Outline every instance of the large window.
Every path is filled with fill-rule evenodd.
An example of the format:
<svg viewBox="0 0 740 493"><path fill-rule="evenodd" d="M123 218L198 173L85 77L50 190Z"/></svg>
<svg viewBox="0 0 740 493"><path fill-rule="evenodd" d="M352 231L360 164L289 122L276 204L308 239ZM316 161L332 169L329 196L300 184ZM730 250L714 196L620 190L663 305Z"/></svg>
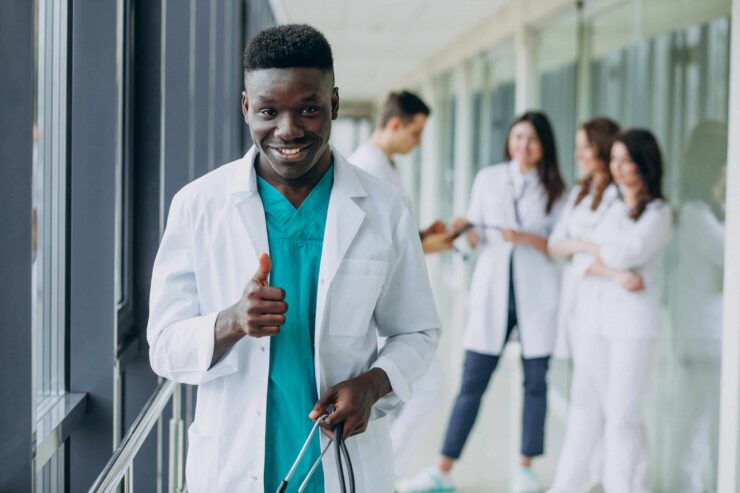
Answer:
<svg viewBox="0 0 740 493"><path fill-rule="evenodd" d="M35 70L33 177L32 254L32 328L33 340L35 419L39 420L50 412L61 398L66 388L65 361L66 315L66 301L65 292L67 268L67 175L68 171L67 148L67 34L68 6L66 0L37 0L35 12ZM39 491L57 491L63 468L61 453L57 453L45 464L37 464L40 470L35 485ZM37 444L44 440L42 429L34 429Z"/></svg>
<svg viewBox="0 0 740 493"><path fill-rule="evenodd" d="M486 166L502 162L507 130L515 115L515 51L513 41L507 41L493 49L476 57L472 65L472 133L472 159L474 167L474 173Z"/></svg>
<svg viewBox="0 0 740 493"><path fill-rule="evenodd" d="M693 4L681 1L686 10L671 8L666 1L650 0L641 2L624 2L589 19L587 24L590 80L587 115L609 115L625 127L644 127L652 130L657 136L665 158L664 188L674 212L674 235L665 260L663 276L663 313L658 361L652 375L653 383L647 406L653 461L653 486L658 491L677 491L688 487L695 491L716 491L723 273L725 176L727 161L727 120L729 71L729 1L715 0Z"/></svg>
<svg viewBox="0 0 740 493"><path fill-rule="evenodd" d="M576 104L578 73L577 67L578 55L578 40L579 26L577 10L570 9L560 15L550 19L537 30L536 54L537 80L539 91L539 106L549 117L555 134L560 168L564 178L572 182L576 177L574 162L574 140L576 121Z"/></svg>

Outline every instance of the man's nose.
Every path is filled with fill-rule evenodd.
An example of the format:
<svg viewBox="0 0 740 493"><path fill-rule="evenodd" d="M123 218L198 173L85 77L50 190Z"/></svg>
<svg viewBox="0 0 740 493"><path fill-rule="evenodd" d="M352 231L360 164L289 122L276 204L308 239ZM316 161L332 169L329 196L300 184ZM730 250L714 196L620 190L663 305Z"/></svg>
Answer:
<svg viewBox="0 0 740 493"><path fill-rule="evenodd" d="M294 115L289 113L281 116L276 127L275 136L285 141L291 141L303 137L304 133L303 129L298 121L297 117Z"/></svg>

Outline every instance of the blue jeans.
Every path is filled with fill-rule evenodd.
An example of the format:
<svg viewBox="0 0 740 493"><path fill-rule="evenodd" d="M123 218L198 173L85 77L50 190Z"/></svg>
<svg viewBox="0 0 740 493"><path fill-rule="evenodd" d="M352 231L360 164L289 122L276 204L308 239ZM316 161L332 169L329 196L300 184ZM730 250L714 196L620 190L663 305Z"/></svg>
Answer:
<svg viewBox="0 0 740 493"><path fill-rule="evenodd" d="M459 458L478 414L482 397L501 356L484 354L466 350L461 388L454 405L447 429L441 455L454 459ZM526 457L535 457L543 454L544 447L544 432L547 407L547 382L546 377L550 356L534 358L522 358L524 378L524 388L521 454ZM510 281L508 319L506 341L517 323L513 282Z"/></svg>

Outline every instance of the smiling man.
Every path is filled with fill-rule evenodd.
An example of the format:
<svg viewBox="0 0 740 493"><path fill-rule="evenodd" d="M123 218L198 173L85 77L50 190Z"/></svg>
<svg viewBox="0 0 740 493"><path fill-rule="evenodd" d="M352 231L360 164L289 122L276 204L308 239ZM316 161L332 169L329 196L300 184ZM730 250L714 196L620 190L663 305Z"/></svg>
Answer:
<svg viewBox="0 0 740 493"><path fill-rule="evenodd" d="M332 121L338 116L339 94L334 82L331 48L321 33L306 25L285 25L260 32L244 53L245 85L242 107L255 146L241 159L225 165L185 186L173 199L166 228L153 270L148 336L153 371L169 379L198 386L195 420L190 429L186 477L190 492L275 491L290 469L317 417L328 415L322 424L329 431L342 422L359 492L392 492L393 470L388 414L411 396L410 383L424 372L439 340L439 328L415 222L399 191L352 166L329 145ZM338 491L339 479L333 453L327 455L305 492ZM294 492L329 439L316 434L287 489ZM388 338L382 349L377 346L378 336Z"/></svg>

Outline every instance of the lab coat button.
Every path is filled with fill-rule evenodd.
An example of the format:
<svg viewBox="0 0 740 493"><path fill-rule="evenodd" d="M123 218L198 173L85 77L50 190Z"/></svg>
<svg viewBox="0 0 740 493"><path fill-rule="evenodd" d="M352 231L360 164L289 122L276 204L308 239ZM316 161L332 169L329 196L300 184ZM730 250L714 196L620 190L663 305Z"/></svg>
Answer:
<svg viewBox="0 0 740 493"><path fill-rule="evenodd" d="M258 476L256 475L252 475L252 480L255 480L255 482L258 478Z"/></svg>
<svg viewBox="0 0 740 493"><path fill-rule="evenodd" d="M265 351L265 347L263 346L260 347L260 348L263 353Z"/></svg>
<svg viewBox="0 0 740 493"><path fill-rule="evenodd" d="M258 416L261 416L262 415L261 411L258 410L257 413Z"/></svg>
<svg viewBox="0 0 740 493"><path fill-rule="evenodd" d="M320 280L321 284L324 284L325 282L324 278L321 278Z"/></svg>

